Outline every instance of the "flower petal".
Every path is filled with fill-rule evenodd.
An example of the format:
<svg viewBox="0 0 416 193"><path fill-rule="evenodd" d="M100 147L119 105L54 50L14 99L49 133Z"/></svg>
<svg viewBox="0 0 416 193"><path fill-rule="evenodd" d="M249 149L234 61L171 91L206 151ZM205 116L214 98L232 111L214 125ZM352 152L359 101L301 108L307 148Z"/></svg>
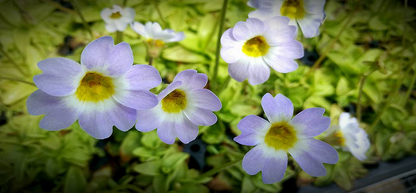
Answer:
<svg viewBox="0 0 416 193"><path fill-rule="evenodd" d="M158 100L160 101L170 93L182 85L182 82L180 81L175 81L170 84L163 90L157 95Z"/></svg>
<svg viewBox="0 0 416 193"><path fill-rule="evenodd" d="M136 110L119 104L120 105L116 105L112 110L107 113L109 113L109 117L111 117L112 121L116 127L120 130L125 132L126 131L130 130L135 124L136 122Z"/></svg>
<svg viewBox="0 0 416 193"><path fill-rule="evenodd" d="M188 108L183 111L186 116L191 122L197 125L209 126L214 124L217 122L217 118L215 114L210 110L208 110L201 108L196 107L192 108Z"/></svg>
<svg viewBox="0 0 416 193"><path fill-rule="evenodd" d="M145 27L142 23L138 22L135 22L131 24L131 27L134 31L142 36L147 39L148 37L147 33L146 32Z"/></svg>
<svg viewBox="0 0 416 193"><path fill-rule="evenodd" d="M82 78L82 70L80 65L74 61L69 59L63 58L51 58L40 61L37 66L45 73L35 76L33 79L36 86L45 92L51 95L56 96L66 96L75 93L78 86Z"/></svg>
<svg viewBox="0 0 416 193"><path fill-rule="evenodd" d="M264 111L266 115L270 122L270 123L274 123L282 121L288 121L292 118L294 109L293 105L290 99L281 94L277 94L274 98L270 93L267 93L263 96L261 104Z"/></svg>
<svg viewBox="0 0 416 193"><path fill-rule="evenodd" d="M298 125L294 128L300 130L301 134L307 137L313 137L318 135L325 131L329 127L330 123L330 119L329 117L325 117L323 116L325 109L321 108L310 108L304 110L298 114L292 119L291 124Z"/></svg>
<svg viewBox="0 0 416 193"><path fill-rule="evenodd" d="M108 32L112 33L117 31L117 28L115 24L113 23L106 23L105 28Z"/></svg>
<svg viewBox="0 0 416 193"><path fill-rule="evenodd" d="M230 76L234 79L239 82L242 82L249 77L249 70L250 68L249 63L244 60L241 60L235 63L230 63L228 66L228 71Z"/></svg>
<svg viewBox="0 0 416 193"><path fill-rule="evenodd" d="M249 18L257 18L263 20L265 20L274 16L280 15L280 9L284 1L277 0L279 1L273 0L250 0L247 4L251 7L253 7L257 9L253 11L248 14Z"/></svg>
<svg viewBox="0 0 416 193"><path fill-rule="evenodd" d="M303 139L306 144L308 154L316 160L322 163L325 163L334 164L338 162L338 152L331 146L326 143L322 142L322 141L311 138L307 138L309 139Z"/></svg>
<svg viewBox="0 0 416 193"><path fill-rule="evenodd" d="M340 128L343 130L346 129L354 129L355 132L358 132L359 124L356 118L352 117L349 113L347 113L344 112L340 114L339 121Z"/></svg>
<svg viewBox="0 0 416 193"><path fill-rule="evenodd" d="M309 154L307 150L299 149L296 150L292 149L293 150L289 150L289 152L303 170L310 175L313 176L317 177L318 176L322 176L326 175L326 171L324 166L322 164Z"/></svg>
<svg viewBox="0 0 416 193"><path fill-rule="evenodd" d="M177 123L175 128L177 136L180 140L182 143L186 144L196 139L197 136L199 131L198 126L194 124L185 117L183 117L183 121L181 123Z"/></svg>
<svg viewBox="0 0 416 193"><path fill-rule="evenodd" d="M221 45L224 47L232 47L239 44L241 44L244 42L239 43L233 36L233 28L229 28L231 29L228 29L222 34L221 39Z"/></svg>
<svg viewBox="0 0 416 193"><path fill-rule="evenodd" d="M269 79L270 73L270 69L268 65L263 61L265 60L251 59L250 62L251 62L249 66L249 76L248 80L251 85L256 85L261 84L265 82Z"/></svg>
<svg viewBox="0 0 416 193"><path fill-rule="evenodd" d="M303 35L307 38L310 38L318 36L320 33L319 28L323 19L323 16L319 15L315 15L307 14L304 18L300 19L297 19L297 22L302 30Z"/></svg>
<svg viewBox="0 0 416 193"><path fill-rule="evenodd" d="M156 96L152 93L148 91L141 91L125 90L117 89L115 95L113 95L114 99L123 105L137 110L143 110L150 109L156 106L159 102Z"/></svg>
<svg viewBox="0 0 416 193"><path fill-rule="evenodd" d="M176 127L176 122L168 121L164 121L159 125L157 129L157 133L160 139L164 142L168 144L172 144L175 143L176 135L175 129Z"/></svg>
<svg viewBox="0 0 416 193"><path fill-rule="evenodd" d="M162 82L161 77L158 71L153 66L145 65L133 65L126 73L124 76L127 85L126 89L131 90L148 90L157 86Z"/></svg>
<svg viewBox="0 0 416 193"><path fill-rule="evenodd" d="M236 62L242 57L243 53L241 47L222 47L220 53L223 60L228 63L232 63Z"/></svg>
<svg viewBox="0 0 416 193"><path fill-rule="evenodd" d="M197 73L197 71L195 70L190 69L182 71L176 75L173 81L174 82L179 81L183 82L181 86L184 87L193 89L204 88L207 83L208 79L206 74L201 73Z"/></svg>
<svg viewBox="0 0 416 193"><path fill-rule="evenodd" d="M90 112L84 111L86 112L81 112L81 113L78 119L79 124L82 129L86 132L93 137L97 139L104 139L110 137L113 131L113 123L112 118L109 113L105 112L94 111Z"/></svg>
<svg viewBox="0 0 416 193"><path fill-rule="evenodd" d="M86 46L81 55L81 64L92 70L99 69L106 69L109 75L114 76L119 76L125 73L129 70L133 63L133 53L129 44L124 42L118 44L114 46L112 37L106 36L95 40Z"/></svg>
<svg viewBox="0 0 416 193"><path fill-rule="evenodd" d="M285 42L293 41L294 37L296 33L296 26L290 26L289 23L290 19L287 17L280 16L276 16L269 19L265 21L265 24L266 28L264 34L268 44L272 46L275 46Z"/></svg>
<svg viewBox="0 0 416 193"><path fill-rule="evenodd" d="M264 59L268 65L272 67L275 70L281 73L286 73L294 71L298 68L298 66L297 62L290 58L287 58L283 56L278 55L272 52L269 52L268 54L264 56Z"/></svg>
<svg viewBox="0 0 416 193"><path fill-rule="evenodd" d="M271 124L267 121L255 115L251 115L244 117L238 124L238 129L242 131L242 134L234 138L234 141L243 145L253 146L262 143L264 143L264 138L268 130L271 126Z"/></svg>
<svg viewBox="0 0 416 193"><path fill-rule="evenodd" d="M280 151L278 152L277 152L272 156L267 157L264 165L262 169L262 179L265 184L271 184L280 181L284 176L287 167L288 161L287 153L284 151Z"/></svg>
<svg viewBox="0 0 416 193"><path fill-rule="evenodd" d="M237 22L232 31L233 35L234 38L238 41L246 41L255 36L260 35L264 32L264 28L265 28L263 23L261 20L254 18L248 18L245 23L241 21Z"/></svg>
<svg viewBox="0 0 416 193"><path fill-rule="evenodd" d="M27 102L27 106L28 112L32 115L38 115L45 114L44 118L41 121L39 125L41 128L52 131L63 129L68 127L72 125L76 121L78 117L78 113L75 109L68 107L62 99L62 97L58 97L52 96L46 93L39 89L38 89L28 97Z"/></svg>
<svg viewBox="0 0 416 193"><path fill-rule="evenodd" d="M161 107L157 106L155 108L147 110L137 110L137 118L136 129L140 131L145 132L151 131L157 128L162 123L164 115L157 111L157 109Z"/></svg>
<svg viewBox="0 0 416 193"><path fill-rule="evenodd" d="M263 169L264 165L265 164L267 155L266 156L262 149L262 146L258 145L246 153L243 159L242 164L243 169L250 175L254 175L256 174Z"/></svg>
<svg viewBox="0 0 416 193"><path fill-rule="evenodd" d="M302 58L304 55L304 51L303 47L301 43L295 40L291 41L285 42L273 47L270 47L269 52L274 54L275 55L282 57L296 59Z"/></svg>
<svg viewBox="0 0 416 193"><path fill-rule="evenodd" d="M207 89L197 89L189 91L191 96L190 99L193 104L197 107L213 111L218 111L220 110L222 106L221 102L217 96L211 91Z"/></svg>

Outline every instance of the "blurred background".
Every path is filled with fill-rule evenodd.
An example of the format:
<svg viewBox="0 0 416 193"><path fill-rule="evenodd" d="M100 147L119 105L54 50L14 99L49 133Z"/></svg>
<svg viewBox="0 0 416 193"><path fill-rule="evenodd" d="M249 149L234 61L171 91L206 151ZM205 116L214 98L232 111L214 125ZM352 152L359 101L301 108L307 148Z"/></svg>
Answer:
<svg viewBox="0 0 416 193"><path fill-rule="evenodd" d="M115 34L106 31L100 13L105 8L111 8L114 4L132 7L136 12L135 20L140 22L157 21L162 27L185 32L186 37L183 41L166 45L159 58L154 59L153 64L159 71L164 83L170 83L176 74L185 69L195 69L212 77L214 66L219 23L223 0L23 0L0 0L0 192L230 192L342 192L346 191L365 192L416 192L416 93L415 89L416 69L416 27L415 1L393 0L327 0L325 7L326 17L318 37L307 39L300 34L297 39L305 46L305 56L298 61L300 67L294 72L283 74L272 70L270 78L266 83L255 86L237 82L229 77L226 64L221 58L217 80L222 86L216 93L222 102L223 108L216 113L220 120L215 125L200 127L200 134L196 140L186 145L179 142L173 145L168 145L160 141L155 131L143 133L133 129L124 133L115 128L112 137L102 140L94 139L83 131L77 123L66 129L58 131L46 131L38 127L41 116L29 116L26 107L26 98L37 89L33 82L33 76L42 73L37 66L38 61L52 57L65 57L79 62L81 52L88 43L102 36ZM283 94L292 100L296 112L313 107L325 108L325 115L331 117L332 125L338 125L338 117L341 112L348 112L355 116L360 105L361 126L368 134L372 145L363 163L342 148L338 148L340 159L336 165L325 165L328 175L316 178L308 176L291 158L284 179L280 182L269 185L262 183L260 173L252 177L243 171L240 162L214 175L206 177L201 174L243 156L251 147L238 145L231 139L240 134L236 124L245 116L252 114L263 116L260 101L264 93ZM224 30L232 27L239 21L245 21L253 8L249 7L246 0L229 0L227 9ZM129 27L124 32L123 40L131 45L136 65L149 63L144 40Z"/></svg>

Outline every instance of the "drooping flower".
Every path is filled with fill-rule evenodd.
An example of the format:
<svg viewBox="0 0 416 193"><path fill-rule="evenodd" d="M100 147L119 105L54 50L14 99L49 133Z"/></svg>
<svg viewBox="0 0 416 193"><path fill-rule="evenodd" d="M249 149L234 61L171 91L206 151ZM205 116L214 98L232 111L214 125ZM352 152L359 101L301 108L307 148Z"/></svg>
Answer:
<svg viewBox="0 0 416 193"><path fill-rule="evenodd" d="M299 25L302 31L303 35L307 38L311 38L319 35L319 28L325 16L324 10L325 0L250 0L248 3L249 6L258 9L249 13L249 18L257 18L263 20L273 17L278 16L285 16L290 18L290 24L295 26Z"/></svg>
<svg viewBox="0 0 416 193"><path fill-rule="evenodd" d="M206 126L213 125L217 120L217 116L211 111L217 111L221 109L221 102L215 94L209 90L204 88L208 80L206 74L198 73L194 70L184 70L176 75L172 83L159 93L157 97L160 103L154 108L137 112L137 118L136 129L145 132L153 130L157 128L158 135L162 141L168 144L174 144L176 136L184 143L188 143L196 138L198 134L198 126L201 125Z"/></svg>
<svg viewBox="0 0 416 193"><path fill-rule="evenodd" d="M162 30L162 29L159 23L155 22L151 22L149 21L144 25L139 22L135 22L131 25L132 29L142 36L143 36L148 47L149 55L154 58L158 57L161 51L161 49L166 43L177 42L183 40L185 37L184 32L177 32L177 34L174 30L168 29Z"/></svg>
<svg viewBox="0 0 416 193"><path fill-rule="evenodd" d="M32 93L27 100L27 106L28 112L32 115L37 115L46 114L40 123L40 127L44 129L53 131L63 129L68 127L78 120L80 127L93 137L100 139L109 137L112 133L114 126L123 131L127 131L134 126L136 119L136 109L150 109L157 105L158 101L155 95L148 91L161 83L161 78L158 72L154 67L146 65L133 65L133 54L129 44L124 42L114 45L112 37L106 36L98 39L88 44L81 54L81 65L72 60L64 58L51 58L43 60L38 63L38 66L44 73L34 77L34 82L39 89Z"/></svg>
<svg viewBox="0 0 416 193"><path fill-rule="evenodd" d="M135 10L129 7L127 7L123 8L117 5L113 5L113 9L107 8L101 11L101 16L102 18L106 23L105 27L107 31L112 32L120 31L124 31L128 25L129 24L134 21L135 14Z"/></svg>
<svg viewBox="0 0 416 193"><path fill-rule="evenodd" d="M239 122L238 127L243 133L233 139L242 145L255 146L244 156L242 164L243 168L248 174L253 175L261 171L263 182L268 184L280 181L283 177L287 166L288 158L287 153L290 153L299 165L304 171L312 176L321 176L326 175L326 171L322 163L326 163L335 164L338 160L338 154L336 150L329 145L313 138L326 130L330 123L330 118L323 116L324 109L320 108L313 108L307 109L299 113L292 119L294 108L292 102L283 95L279 94L274 97L268 93L263 96L261 104L268 120L252 115L247 116Z"/></svg>
<svg viewBox="0 0 416 193"><path fill-rule="evenodd" d="M367 133L360 127L358 122L356 118L352 117L349 113L341 113L339 120L339 128L337 126L333 136L337 139L338 145L342 146L344 150L350 151L356 158L362 161L366 159L366 153L370 146L370 141L369 141Z"/></svg>
<svg viewBox="0 0 416 193"><path fill-rule="evenodd" d="M304 53L302 44L294 39L296 27L288 25L289 19L285 17L277 16L264 21L254 18L249 18L245 22L239 21L234 27L225 31L221 38L222 49L221 50L221 55L224 61L228 63L228 72L232 78L240 82L248 79L249 83L253 85L264 83L270 76L270 67L279 72L284 73L292 72L298 68L298 64L293 60L303 57Z"/></svg>

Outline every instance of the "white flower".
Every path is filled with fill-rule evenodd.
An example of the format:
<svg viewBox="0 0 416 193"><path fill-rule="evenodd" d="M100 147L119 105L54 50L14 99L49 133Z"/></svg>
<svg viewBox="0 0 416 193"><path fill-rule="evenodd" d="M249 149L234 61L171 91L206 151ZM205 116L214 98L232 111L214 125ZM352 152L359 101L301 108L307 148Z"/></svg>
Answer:
<svg viewBox="0 0 416 193"><path fill-rule="evenodd" d="M107 8L101 11L101 16L106 23L106 30L110 32L120 31L124 31L128 25L129 24L134 21L135 12L134 9L127 7L123 8L117 5L113 5L113 9Z"/></svg>
<svg viewBox="0 0 416 193"><path fill-rule="evenodd" d="M366 159L366 153L370 146L370 143L367 134L363 129L359 127L359 124L356 118L351 117L349 113L342 113L339 119L339 123L340 129L336 131L335 135L339 138L340 143L345 149L349 151L358 159L362 161Z"/></svg>
<svg viewBox="0 0 416 193"><path fill-rule="evenodd" d="M159 23L155 22L148 22L144 25L138 22L133 22L135 23L131 24L132 29L145 38L147 42L151 43L153 42L156 46L160 47L164 45L165 43L176 42L183 40L185 37L184 33L182 32L175 33L175 31L168 29L162 30L162 29Z"/></svg>
<svg viewBox="0 0 416 193"><path fill-rule="evenodd" d="M319 28L325 16L324 10L325 0L250 0L248 3L249 6L258 9L254 11L249 13L249 18L256 18L264 20L276 16L286 16L290 18L290 24L295 26L299 25L303 33L306 38L310 38L319 35Z"/></svg>
<svg viewBox="0 0 416 193"><path fill-rule="evenodd" d="M268 80L270 75L270 67L279 72L284 73L292 72L298 68L298 64L293 60L303 57L304 53L302 44L294 39L296 27L288 25L289 19L281 16L277 16L263 21L255 18L248 18L246 22L240 21L232 28L225 31L221 38L222 49L221 50L221 56L225 62L229 63L228 70L231 77L237 81L241 82L247 79L251 85L261 84Z"/></svg>

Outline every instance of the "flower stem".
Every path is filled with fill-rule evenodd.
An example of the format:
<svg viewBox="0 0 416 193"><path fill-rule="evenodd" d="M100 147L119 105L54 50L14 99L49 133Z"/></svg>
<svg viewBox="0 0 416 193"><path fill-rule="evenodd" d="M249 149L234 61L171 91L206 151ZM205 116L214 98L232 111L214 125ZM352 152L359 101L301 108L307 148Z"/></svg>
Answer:
<svg viewBox="0 0 416 193"><path fill-rule="evenodd" d="M216 50L216 54L214 70L212 79L213 81L213 88L215 89L217 86L218 81L217 81L219 62L220 56L221 36L223 32L224 25L226 12L228 1L229 0L223 0L223 4L220 19L219 28L218 32Z"/></svg>
<svg viewBox="0 0 416 193"><path fill-rule="evenodd" d="M360 81L359 90L357 102L357 118L360 123L361 121L361 98L363 91L363 86L365 82L368 75L366 75L364 74L361 79Z"/></svg>
<svg viewBox="0 0 416 193"><path fill-rule="evenodd" d="M194 181L198 181L204 178L209 177L229 167L239 162L243 159L243 156L239 158L223 164L208 171L204 173L197 177Z"/></svg>
<svg viewBox="0 0 416 193"><path fill-rule="evenodd" d="M23 83L37 87L36 86L34 83L27 81L15 78L4 77L0 77L0 79L7 80L15 81Z"/></svg>
<svg viewBox="0 0 416 193"><path fill-rule="evenodd" d="M123 32L121 31L116 31L116 44L121 43L123 40Z"/></svg>
<svg viewBox="0 0 416 193"><path fill-rule="evenodd" d="M7 52L3 50L1 44L0 46L0 53L8 59L15 67L22 75L27 75L24 70L20 67L20 65L15 62L7 53Z"/></svg>
<svg viewBox="0 0 416 193"><path fill-rule="evenodd" d="M74 8L80 17L84 26L90 34L91 36L91 38L93 38L93 34L91 29L87 22L82 14L78 4L77 0L71 0L72 3Z"/></svg>
<svg viewBox="0 0 416 193"><path fill-rule="evenodd" d="M150 57L149 55L149 65L152 66L153 62L153 57Z"/></svg>
<svg viewBox="0 0 416 193"><path fill-rule="evenodd" d="M159 8L157 0L152 0L152 1L157 12L161 21L162 21L163 25L162 27L165 28L169 27L167 26L167 22L165 21L161 11Z"/></svg>
<svg viewBox="0 0 416 193"><path fill-rule="evenodd" d="M345 23L339 31L337 35L333 38L323 53L313 65L305 76L305 78L309 77L314 70L318 68L327 55L332 49L335 44L343 33L348 25L351 21L356 11L358 10L360 3L358 3L356 8L349 14L347 19Z"/></svg>

